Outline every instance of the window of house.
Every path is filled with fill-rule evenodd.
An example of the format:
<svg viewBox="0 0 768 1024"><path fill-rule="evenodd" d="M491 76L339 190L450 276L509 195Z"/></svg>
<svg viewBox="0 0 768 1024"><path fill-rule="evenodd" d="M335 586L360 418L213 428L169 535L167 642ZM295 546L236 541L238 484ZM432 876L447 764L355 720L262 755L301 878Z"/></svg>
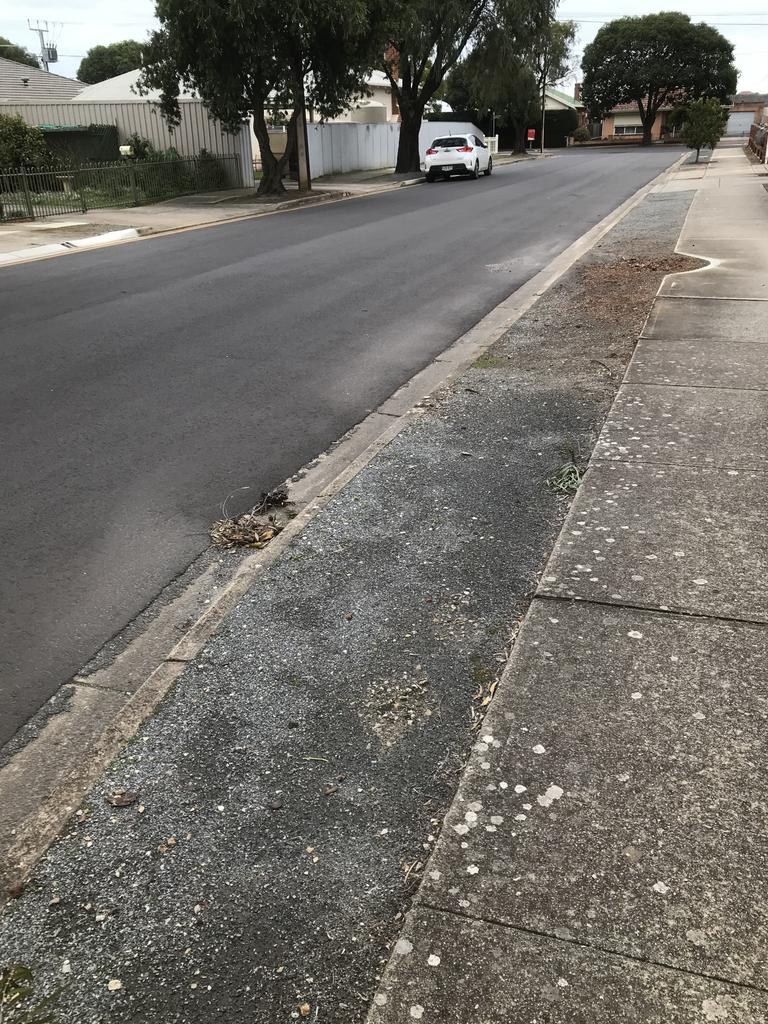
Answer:
<svg viewBox="0 0 768 1024"><path fill-rule="evenodd" d="M614 135L638 135L642 134L643 130L641 123L634 125L615 125L614 130Z"/></svg>

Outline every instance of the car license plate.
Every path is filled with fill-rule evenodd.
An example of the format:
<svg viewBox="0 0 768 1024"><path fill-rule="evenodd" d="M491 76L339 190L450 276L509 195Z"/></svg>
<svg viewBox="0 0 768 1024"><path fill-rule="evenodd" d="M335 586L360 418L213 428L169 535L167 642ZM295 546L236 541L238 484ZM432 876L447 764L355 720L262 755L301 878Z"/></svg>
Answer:
<svg viewBox="0 0 768 1024"><path fill-rule="evenodd" d="M448 165L449 166L444 166L440 169L444 172L448 172L452 170L452 166Z"/></svg>

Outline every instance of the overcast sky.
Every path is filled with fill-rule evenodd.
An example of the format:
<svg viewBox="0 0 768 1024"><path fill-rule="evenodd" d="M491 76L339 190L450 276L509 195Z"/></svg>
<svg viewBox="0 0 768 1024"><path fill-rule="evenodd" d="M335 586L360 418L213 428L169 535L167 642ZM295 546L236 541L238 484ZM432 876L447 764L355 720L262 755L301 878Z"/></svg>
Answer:
<svg viewBox="0 0 768 1024"><path fill-rule="evenodd" d="M0 34L31 49L38 50L37 36L28 29L27 20L49 22L51 40L59 47L60 60L50 70L73 78L81 58L90 47L127 38L144 39L154 24L154 0L63 0L47 2L38 0L3 0L0 18ZM662 9L682 10L696 20L705 20L716 26L735 46L735 57L739 73L739 89L768 92L768 13L763 0L736 0L737 11L729 11L724 0L687 0L666 4L661 9L657 4L614 0L562 0L558 16L578 21L578 50L590 41L603 22L624 14L646 14Z"/></svg>

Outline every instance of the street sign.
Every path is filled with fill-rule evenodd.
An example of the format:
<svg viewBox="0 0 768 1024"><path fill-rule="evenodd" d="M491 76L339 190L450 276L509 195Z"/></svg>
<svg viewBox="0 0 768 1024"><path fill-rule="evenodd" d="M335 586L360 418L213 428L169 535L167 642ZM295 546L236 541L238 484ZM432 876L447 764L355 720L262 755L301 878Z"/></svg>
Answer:
<svg viewBox="0 0 768 1024"><path fill-rule="evenodd" d="M535 128L528 128L527 131L527 140L530 142L535 141L536 132Z"/></svg>

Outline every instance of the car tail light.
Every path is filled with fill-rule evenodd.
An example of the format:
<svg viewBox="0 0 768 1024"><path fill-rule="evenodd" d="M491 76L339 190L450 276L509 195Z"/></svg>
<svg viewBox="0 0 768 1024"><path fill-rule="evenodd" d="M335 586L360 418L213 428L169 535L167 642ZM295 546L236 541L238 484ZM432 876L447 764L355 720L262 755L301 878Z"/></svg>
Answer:
<svg viewBox="0 0 768 1024"><path fill-rule="evenodd" d="M461 153L472 153L473 151L473 147L471 146L466 146L462 147L460 147L457 151Z"/></svg>
<svg viewBox="0 0 768 1024"><path fill-rule="evenodd" d="M426 150L426 155L434 155L438 152L436 148L430 148Z"/></svg>

